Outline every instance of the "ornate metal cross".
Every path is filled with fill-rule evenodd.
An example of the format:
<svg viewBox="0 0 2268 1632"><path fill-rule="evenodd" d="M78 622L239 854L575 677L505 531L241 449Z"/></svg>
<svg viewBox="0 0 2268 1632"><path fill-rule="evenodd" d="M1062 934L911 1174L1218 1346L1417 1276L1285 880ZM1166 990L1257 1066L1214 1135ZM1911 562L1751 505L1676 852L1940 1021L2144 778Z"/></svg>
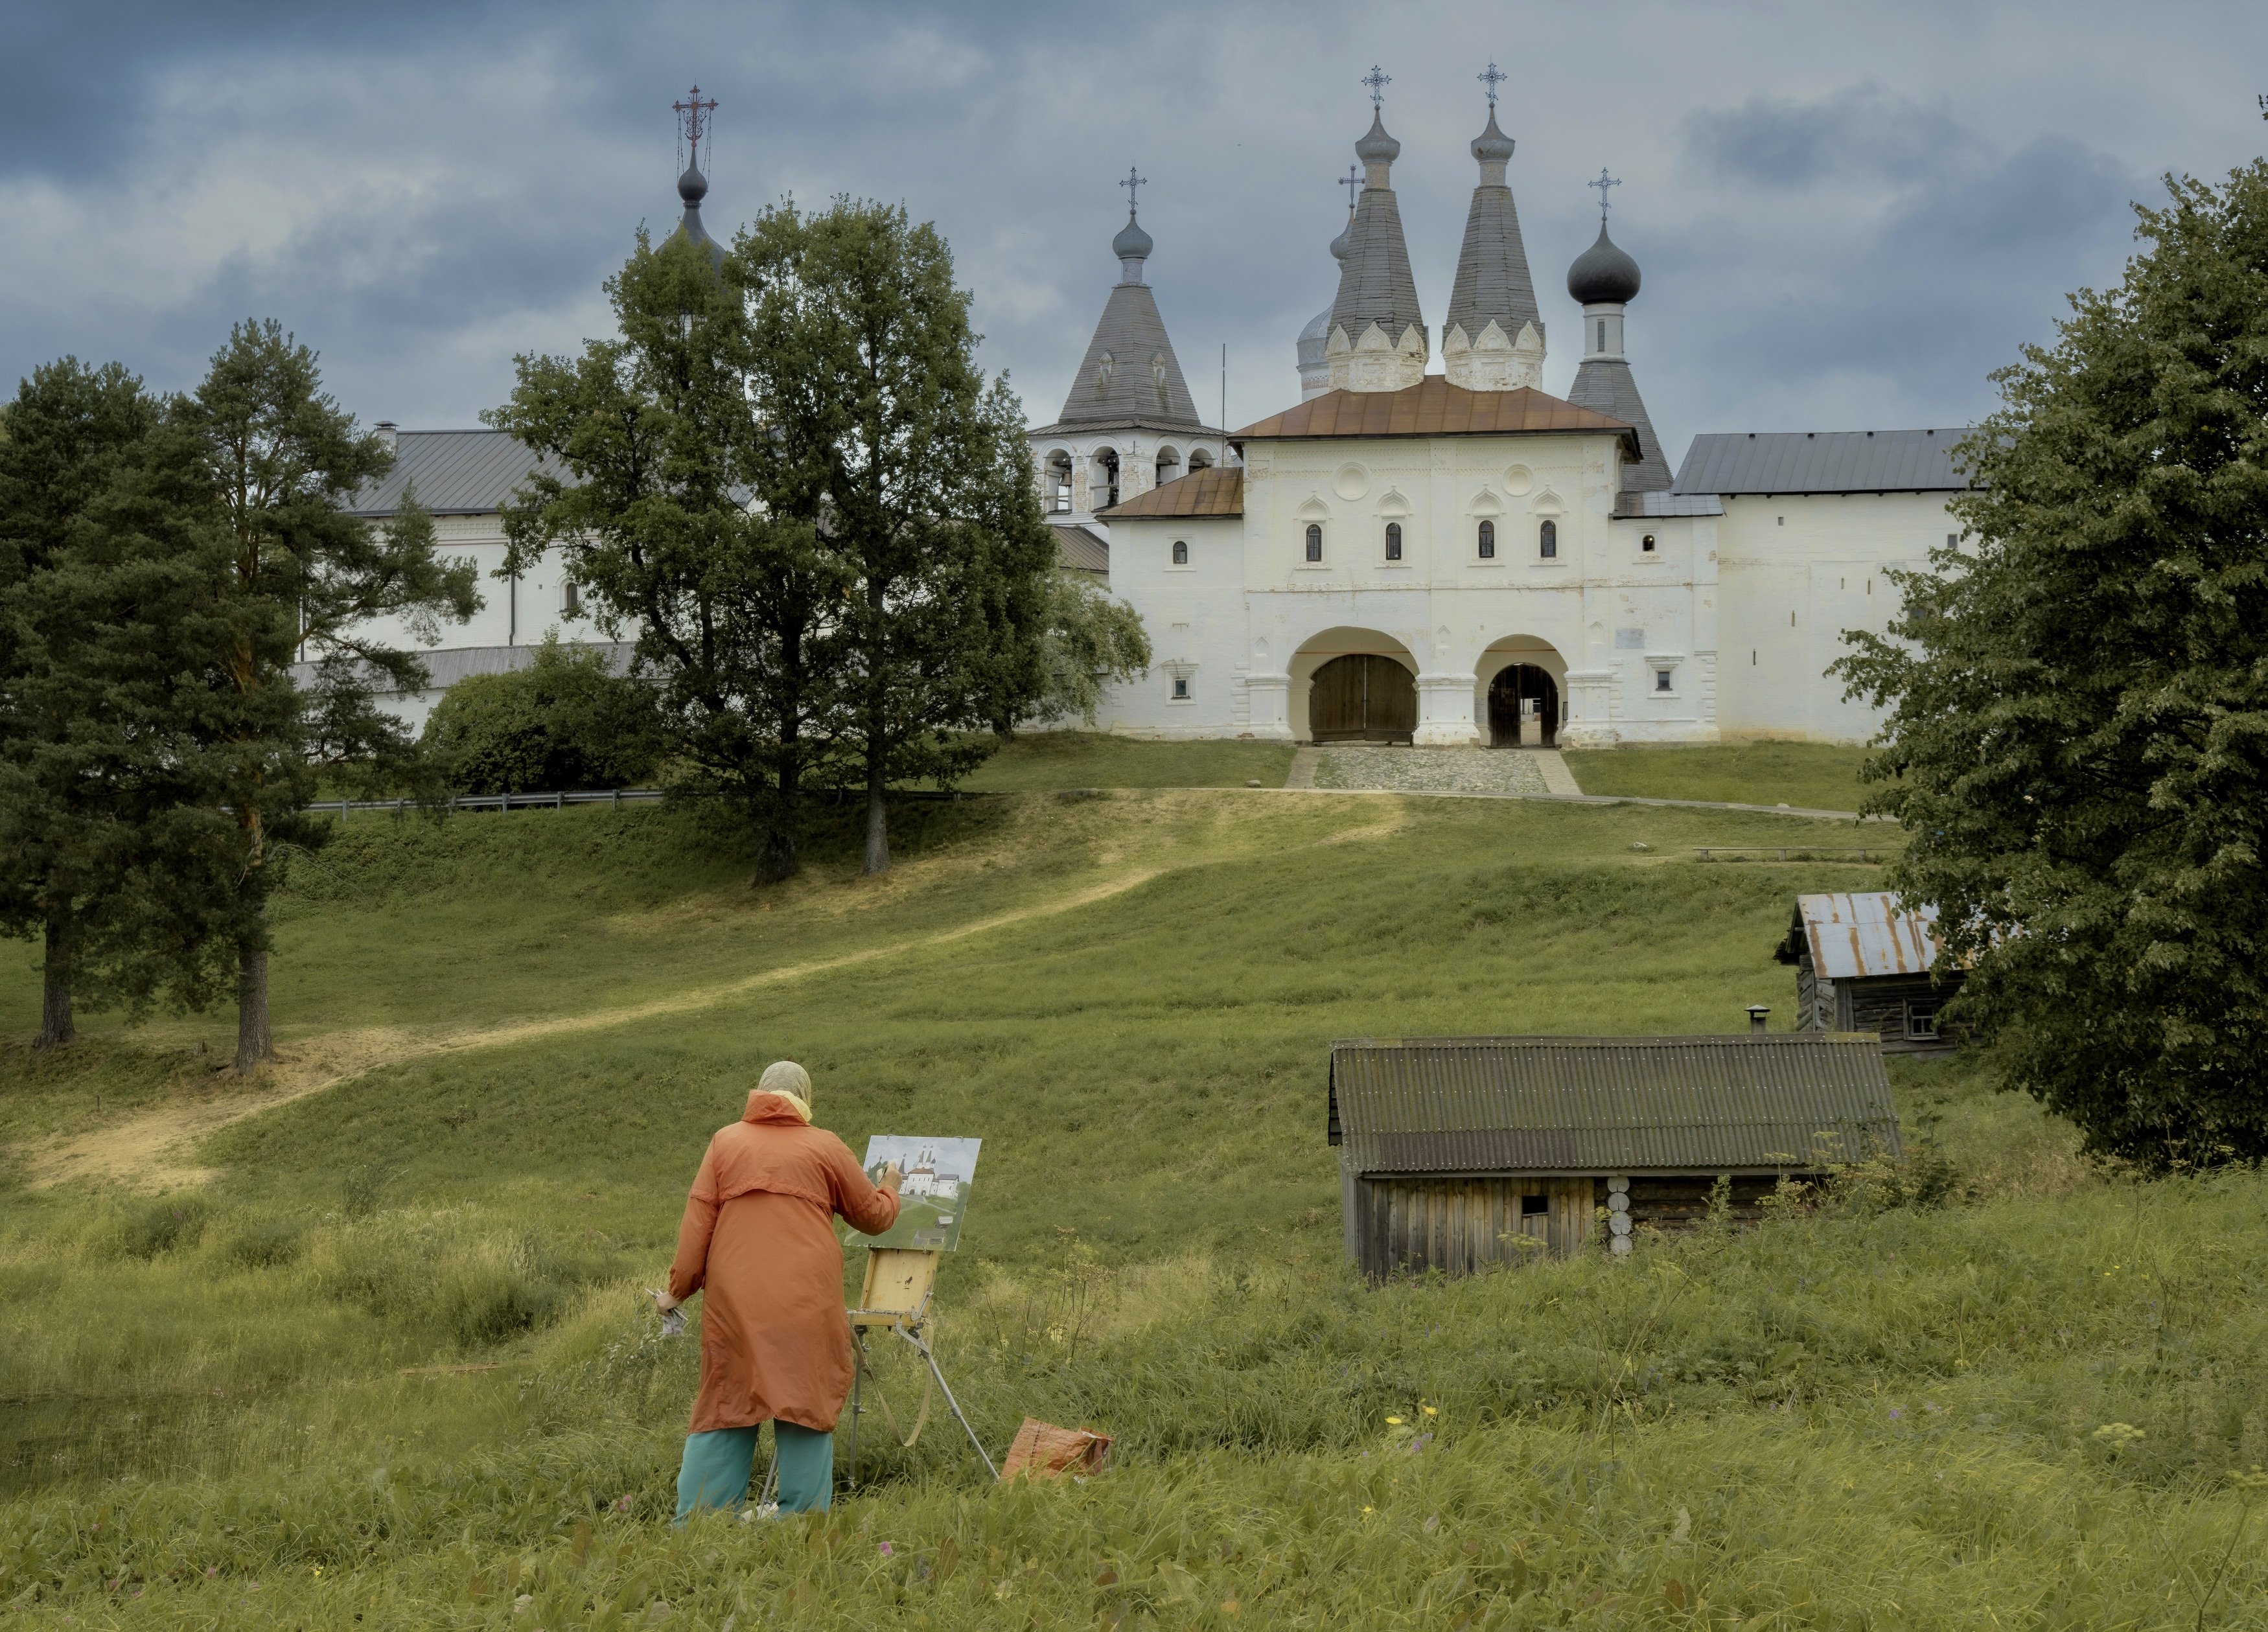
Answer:
<svg viewBox="0 0 2268 1632"><path fill-rule="evenodd" d="M1378 66L1373 64L1373 70L1359 82L1369 86L1374 107L1382 107L1382 92L1385 85L1391 83L1390 76L1385 75Z"/></svg>
<svg viewBox="0 0 2268 1632"><path fill-rule="evenodd" d="M1139 176L1138 167L1130 165L1129 176L1116 184L1129 191L1130 200L1130 217L1137 212L1139 186L1147 184L1147 179Z"/></svg>
<svg viewBox="0 0 2268 1632"><path fill-rule="evenodd" d="M1609 199L1608 189L1614 186L1622 184L1620 180L1610 176L1607 168L1602 166L1599 179L1587 183L1587 187L1599 190L1601 194L1602 227L1607 218Z"/></svg>
<svg viewBox="0 0 2268 1632"><path fill-rule="evenodd" d="M1497 86L1507 79L1509 76L1500 71L1491 59L1486 70L1476 77L1485 85L1488 102L1492 110L1498 102Z"/></svg>
<svg viewBox="0 0 2268 1632"><path fill-rule="evenodd" d="M1356 207L1357 196L1364 184L1362 173L1359 166L1351 164L1345 175L1338 179L1337 184L1345 187L1349 193L1349 206L1351 217Z"/></svg>
<svg viewBox="0 0 2268 1632"><path fill-rule="evenodd" d="M688 145L688 165L698 169L699 151L711 122L711 116L718 105L713 97L703 102L700 97L700 88L695 85L688 99L672 103L673 110L678 115L681 135Z"/></svg>

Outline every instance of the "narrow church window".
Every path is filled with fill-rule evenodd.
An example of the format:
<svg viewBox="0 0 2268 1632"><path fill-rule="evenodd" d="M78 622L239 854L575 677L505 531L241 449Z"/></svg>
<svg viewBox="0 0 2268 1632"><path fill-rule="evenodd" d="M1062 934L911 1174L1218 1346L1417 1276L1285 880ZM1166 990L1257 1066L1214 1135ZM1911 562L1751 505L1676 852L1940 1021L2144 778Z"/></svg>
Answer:
<svg viewBox="0 0 2268 1632"><path fill-rule="evenodd" d="M1540 555L1546 559L1556 558L1557 544L1556 521L1545 518L1541 524L1539 532L1540 544Z"/></svg>
<svg viewBox="0 0 2268 1632"><path fill-rule="evenodd" d="M1597 322L1597 340L1596 349L1603 353L1607 349L1606 332L1607 326L1604 319L1599 319Z"/></svg>
<svg viewBox="0 0 2268 1632"><path fill-rule="evenodd" d="M1641 546L1642 553L1656 553L1656 535L1647 534L1643 536Z"/></svg>
<svg viewBox="0 0 2268 1632"><path fill-rule="evenodd" d="M1776 518L1776 526L1784 526L1785 523L1785 516L1782 515Z"/></svg>
<svg viewBox="0 0 2268 1632"><path fill-rule="evenodd" d="M1790 615L1790 623L1791 627L1795 627L1796 623L1796 615L1795 612L1792 610Z"/></svg>
<svg viewBox="0 0 2268 1632"><path fill-rule="evenodd" d="M1173 695L1175 701L1184 701L1189 698L1189 682L1186 676L1175 676L1173 681Z"/></svg>
<svg viewBox="0 0 2268 1632"><path fill-rule="evenodd" d="M1756 649L1752 649L1752 666L1757 666L1757 653Z"/></svg>
<svg viewBox="0 0 2268 1632"><path fill-rule="evenodd" d="M1478 523L1477 538L1478 556L1482 559L1493 559L1496 552L1495 532L1492 520L1484 519Z"/></svg>
<svg viewBox="0 0 2268 1632"><path fill-rule="evenodd" d="M1660 668L1655 671L1655 691L1659 693L1668 693L1672 688L1673 669Z"/></svg>
<svg viewBox="0 0 2268 1632"><path fill-rule="evenodd" d="M1311 524L1306 528L1305 541L1305 559L1310 562L1320 562L1322 558L1322 531L1319 524Z"/></svg>
<svg viewBox="0 0 2268 1632"><path fill-rule="evenodd" d="M1958 533L1948 533L1947 538L1947 548L1957 548Z"/></svg>
<svg viewBox="0 0 2268 1632"><path fill-rule="evenodd" d="M1186 540L1174 540L1172 546L1172 563L1176 566L1187 566L1189 561L1189 550Z"/></svg>
<svg viewBox="0 0 2268 1632"><path fill-rule="evenodd" d="M1389 522L1386 528L1385 555L1388 562L1400 562L1403 558L1403 531L1399 522Z"/></svg>
<svg viewBox="0 0 2268 1632"><path fill-rule="evenodd" d="M571 614L580 612L579 585L571 581L563 584L563 610Z"/></svg>

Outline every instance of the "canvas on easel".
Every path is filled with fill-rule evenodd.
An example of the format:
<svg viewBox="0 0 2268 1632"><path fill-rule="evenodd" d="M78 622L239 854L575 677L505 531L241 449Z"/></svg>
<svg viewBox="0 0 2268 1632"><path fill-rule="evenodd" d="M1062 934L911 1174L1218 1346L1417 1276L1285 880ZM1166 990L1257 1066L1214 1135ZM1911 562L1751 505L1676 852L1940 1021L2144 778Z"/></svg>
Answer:
<svg viewBox="0 0 2268 1632"><path fill-rule="evenodd" d="M863 1167L870 1180L878 1181L886 1167L895 1162L902 1174L900 1217L890 1230L868 1240L871 1248L914 1250L934 1253L956 1250L982 1139L875 1135L871 1136Z"/></svg>

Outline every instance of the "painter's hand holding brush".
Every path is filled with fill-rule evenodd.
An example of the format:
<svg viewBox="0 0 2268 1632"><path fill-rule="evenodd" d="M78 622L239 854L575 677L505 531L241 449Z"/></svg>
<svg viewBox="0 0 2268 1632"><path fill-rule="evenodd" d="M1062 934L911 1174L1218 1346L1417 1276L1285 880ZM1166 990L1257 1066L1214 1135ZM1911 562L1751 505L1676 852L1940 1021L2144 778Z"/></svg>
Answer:
<svg viewBox="0 0 2268 1632"><path fill-rule="evenodd" d="M877 1188L896 1194L900 1192L903 1180L903 1173L896 1163L893 1161L887 1164L876 1182Z"/></svg>

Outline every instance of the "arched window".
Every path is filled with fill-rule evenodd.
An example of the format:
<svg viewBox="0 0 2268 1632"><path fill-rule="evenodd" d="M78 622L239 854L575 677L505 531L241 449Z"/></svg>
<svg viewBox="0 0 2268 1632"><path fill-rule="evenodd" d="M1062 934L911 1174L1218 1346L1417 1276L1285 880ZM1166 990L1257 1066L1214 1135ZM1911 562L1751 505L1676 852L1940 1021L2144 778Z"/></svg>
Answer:
<svg viewBox="0 0 2268 1632"><path fill-rule="evenodd" d="M1494 559L1496 553L1496 537L1493 520L1484 518L1477 525L1477 553L1480 559Z"/></svg>
<svg viewBox="0 0 2268 1632"><path fill-rule="evenodd" d="M1189 550L1188 543L1184 540L1174 540L1172 546L1171 554L1172 563L1175 566L1188 566L1189 560Z"/></svg>
<svg viewBox="0 0 2268 1632"><path fill-rule="evenodd" d="M1155 461L1156 475L1156 485L1161 487L1177 479L1181 474L1179 456L1172 447L1161 447L1158 452Z"/></svg>
<svg viewBox="0 0 2268 1632"><path fill-rule="evenodd" d="M1322 530L1319 524L1311 524L1307 526L1305 536L1305 559L1310 562L1320 562L1322 559Z"/></svg>
<svg viewBox="0 0 2268 1632"><path fill-rule="evenodd" d="M1656 553L1656 536L1649 533L1643 536L1641 543L1642 553Z"/></svg>
<svg viewBox="0 0 2268 1632"><path fill-rule="evenodd" d="M1385 528L1385 559L1389 562L1399 562L1403 558L1403 529L1399 522L1389 522Z"/></svg>
<svg viewBox="0 0 2268 1632"><path fill-rule="evenodd" d="M1191 474L1211 467L1213 462L1212 454L1205 449L1198 448L1192 451L1188 462Z"/></svg>
<svg viewBox="0 0 2268 1632"><path fill-rule="evenodd" d="M1553 519L1545 519L1541 524L1539 531L1539 551L1541 557L1547 559L1557 558L1557 544L1556 523Z"/></svg>

